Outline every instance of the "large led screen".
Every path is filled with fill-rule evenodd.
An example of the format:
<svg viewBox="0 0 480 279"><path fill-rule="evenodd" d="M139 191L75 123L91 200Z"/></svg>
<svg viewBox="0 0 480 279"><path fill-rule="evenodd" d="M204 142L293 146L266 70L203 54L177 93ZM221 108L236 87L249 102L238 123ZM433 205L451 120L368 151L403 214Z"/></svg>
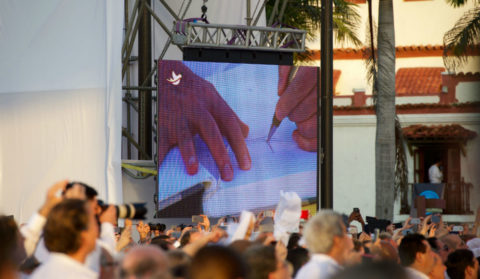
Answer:
<svg viewBox="0 0 480 279"><path fill-rule="evenodd" d="M279 200L281 191L294 191L304 200L315 200L317 193L317 101L318 67L298 67L271 65L173 61L162 60L158 64L158 137L158 216L178 217L188 217L193 213L216 217L239 214L243 210L257 211L274 208ZM192 212L193 202L197 209ZM170 212L164 216L161 212Z"/></svg>

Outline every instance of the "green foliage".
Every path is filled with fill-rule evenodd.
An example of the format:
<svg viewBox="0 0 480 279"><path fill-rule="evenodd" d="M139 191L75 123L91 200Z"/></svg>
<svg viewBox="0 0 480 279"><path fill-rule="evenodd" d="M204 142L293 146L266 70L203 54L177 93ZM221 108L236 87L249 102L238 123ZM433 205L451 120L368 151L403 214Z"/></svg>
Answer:
<svg viewBox="0 0 480 279"><path fill-rule="evenodd" d="M450 70L454 70L464 64L467 60L468 50L480 49L480 5L466 12L444 36L444 52L443 57L445 66Z"/></svg>
<svg viewBox="0 0 480 279"><path fill-rule="evenodd" d="M315 38L317 34L316 33L320 25L321 17L321 11L320 7L315 4L319 1L305 0L297 0L293 1L289 0L288 2L282 18L279 20L279 14L281 7L278 7L277 11L274 18L273 24L278 24L295 27L295 28L307 31L307 38L311 40ZM266 6L266 11L267 19L269 19L274 9L275 0L268 0ZM280 1L279 6L281 6L283 1Z"/></svg>
<svg viewBox="0 0 480 279"><path fill-rule="evenodd" d="M319 30L321 22L321 14L320 1L314 0L289 0L285 8L283 16L279 19L279 13L281 13L283 0L279 0L272 25L278 25L286 27L292 27L307 31L307 40L313 40L320 36ZM333 21L334 33L336 41L341 44L348 42L352 43L356 46L360 46L362 43L357 34L359 25L361 21L361 17L357 11L357 5L353 3L342 0L333 0L334 8L332 17ZM275 7L275 0L268 0L266 6L266 11L267 19L269 19L274 11ZM296 60L304 61L310 59L310 53L307 49L307 53L296 54Z"/></svg>

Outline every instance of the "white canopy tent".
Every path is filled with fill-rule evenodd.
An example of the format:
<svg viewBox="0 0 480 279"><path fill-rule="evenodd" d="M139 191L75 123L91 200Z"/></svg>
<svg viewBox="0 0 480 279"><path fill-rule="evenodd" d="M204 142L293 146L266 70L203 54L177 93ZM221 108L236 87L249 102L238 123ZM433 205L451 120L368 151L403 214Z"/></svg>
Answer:
<svg viewBox="0 0 480 279"><path fill-rule="evenodd" d="M111 0L87 0L83 1L51 0L47 1L7 0L0 3L0 213L13 215L22 223L43 203L47 188L56 181L66 178L83 181L96 187L101 197L111 202L122 201L120 156L121 152L121 67L120 54L123 32L123 1Z"/></svg>
<svg viewBox="0 0 480 279"><path fill-rule="evenodd" d="M25 222L43 201L48 187L58 180L69 179L86 182L98 189L99 197L111 203L122 202L121 152L122 102L121 51L124 28L124 0L86 0L80 1L58 0L35 1L23 0L0 0L0 214L13 214L19 222ZM246 0L212 0L207 2L209 20L213 23L238 24L245 23L246 11ZM158 59L166 39L166 33L153 21L153 59ZM165 23L171 23L173 19L158 1L152 1L154 9ZM203 0L194 0L185 17L200 17ZM171 46L165 58L172 59L181 59L181 53L175 46ZM177 12L180 8L182 1L168 0L169 5ZM258 25L265 25L265 20L263 16ZM252 0L252 6L257 7L258 0ZM130 70L137 72L134 64Z"/></svg>

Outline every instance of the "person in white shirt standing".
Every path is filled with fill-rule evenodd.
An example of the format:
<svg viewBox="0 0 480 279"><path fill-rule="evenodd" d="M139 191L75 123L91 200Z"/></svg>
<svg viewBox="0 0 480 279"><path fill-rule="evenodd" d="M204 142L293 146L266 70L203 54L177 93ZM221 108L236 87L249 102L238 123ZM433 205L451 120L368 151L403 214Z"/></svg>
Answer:
<svg viewBox="0 0 480 279"><path fill-rule="evenodd" d="M399 255L401 263L407 270L410 279L427 279L429 278L428 274L430 274L434 268L436 259L434 253L431 249L429 244L424 236L419 234L409 234L403 238L398 248Z"/></svg>
<svg viewBox="0 0 480 279"><path fill-rule="evenodd" d="M74 182L70 183L66 180L63 180L50 187L47 193L45 201L39 211L32 216L26 225L21 228L21 232L24 238L24 245L28 257L34 255L39 262L46 262L49 256L49 253L45 246L43 237L41 239L42 230L46 222L46 218L52 208L63 200L68 199L77 199L86 200L87 205L91 211L98 215L98 219L100 223L100 235L98 235L97 244L95 250L88 256L85 264L91 269L96 272L100 272L100 259L103 253L107 253L114 257L115 253L115 246L114 225L117 219L115 207L111 205L103 212L99 212L100 208L97 201L97 191L88 185L80 182Z"/></svg>
<svg viewBox="0 0 480 279"><path fill-rule="evenodd" d="M353 248L353 243L346 233L346 228L343 222L341 215L331 210L322 210L308 222L304 230L304 236L307 247L311 254L311 258L308 263L303 266L297 273L296 279L308 279L312 278L319 279L330 278L343 268L342 267Z"/></svg>
<svg viewBox="0 0 480 279"><path fill-rule="evenodd" d="M64 278L83 279L98 278L98 274L85 266L85 262L88 255L95 249L98 232L98 225L92 208L87 205L86 201L75 199L66 199L55 206L48 215L44 230L44 241L47 249L51 253L47 261L42 264L32 275L31 279L50 278Z"/></svg>
<svg viewBox="0 0 480 279"><path fill-rule="evenodd" d="M431 166L430 167L428 172L429 174L429 179L430 183L439 184L437 183L442 183L443 178L443 174L441 169L443 164L441 160L436 160L436 162Z"/></svg>

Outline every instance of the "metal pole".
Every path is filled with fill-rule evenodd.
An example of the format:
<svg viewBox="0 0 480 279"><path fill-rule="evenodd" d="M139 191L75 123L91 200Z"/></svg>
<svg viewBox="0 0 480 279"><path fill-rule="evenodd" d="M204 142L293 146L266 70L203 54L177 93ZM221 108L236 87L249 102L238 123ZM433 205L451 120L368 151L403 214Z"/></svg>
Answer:
<svg viewBox="0 0 480 279"><path fill-rule="evenodd" d="M147 160L151 159L152 151L152 94L150 90L139 90L139 97L138 136L140 149L146 152L140 152L138 158L141 160ZM139 50L138 80L145 84L145 79L147 85L151 85L151 80L148 76L152 67L151 62L152 62L151 33L151 18L149 12L143 9L141 14L139 14L140 20L140 24L138 34L138 52ZM143 0L145 6L150 5L151 0Z"/></svg>
<svg viewBox="0 0 480 279"><path fill-rule="evenodd" d="M247 4L246 13L247 11L246 20L247 26L250 26L251 24L252 19L251 14L251 0L247 0L246 6Z"/></svg>
<svg viewBox="0 0 480 279"><path fill-rule="evenodd" d="M333 208L333 158L332 154L333 142L333 58L333 39L332 0L321 0L321 88L321 136L321 175L320 195L321 203L321 208Z"/></svg>
<svg viewBox="0 0 480 279"><path fill-rule="evenodd" d="M264 0L262 5L253 23L254 26L256 26L262 13L262 11L265 7L267 0Z"/></svg>
<svg viewBox="0 0 480 279"><path fill-rule="evenodd" d="M133 29L133 34L129 37L125 38L129 40L130 40L127 47L125 57L123 57L122 77L122 79L124 75L128 66L128 64L135 40L135 38L138 32L140 20L140 18L145 12L145 6L143 1L140 1L139 5L141 6L136 19L135 22Z"/></svg>
<svg viewBox="0 0 480 279"><path fill-rule="evenodd" d="M129 23L128 18L129 20L129 2L128 0L124 0L124 15L125 19L124 23L125 27L125 41L127 41L127 36ZM127 132L130 136L131 134L131 111L130 104L126 102L127 126ZM127 158L131 160L131 142L130 142L127 137ZM127 65L126 78L126 87L130 86L130 71L128 66ZM127 90L126 95L127 98L131 97L131 95L130 90Z"/></svg>
<svg viewBox="0 0 480 279"><path fill-rule="evenodd" d="M273 23L273 21L276 15L277 15L279 2L281 0L275 0L274 6L269 19L267 23L267 26L271 26Z"/></svg>
<svg viewBox="0 0 480 279"><path fill-rule="evenodd" d="M284 0L284 3L283 1L282 6L280 12L278 16L278 20L279 22L277 23L281 24L282 22L283 17L286 7L288 3L288 0Z"/></svg>

